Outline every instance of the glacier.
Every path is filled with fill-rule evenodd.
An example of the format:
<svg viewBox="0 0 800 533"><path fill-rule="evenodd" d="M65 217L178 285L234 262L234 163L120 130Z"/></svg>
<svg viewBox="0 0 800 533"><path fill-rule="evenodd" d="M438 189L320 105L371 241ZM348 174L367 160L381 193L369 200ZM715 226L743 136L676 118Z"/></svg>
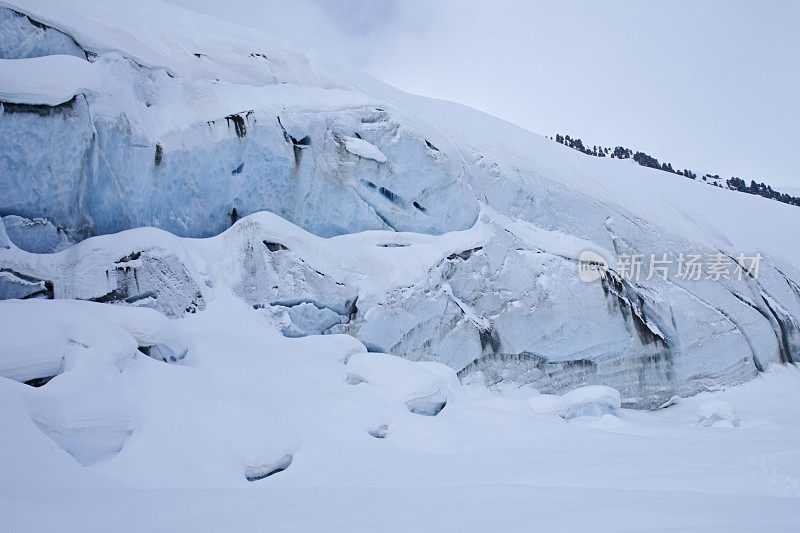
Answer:
<svg viewBox="0 0 800 533"><path fill-rule="evenodd" d="M800 211L791 206L710 186L620 160L589 157L493 117L462 106L403 93L360 73L304 55L260 32L187 12L158 1L0 0L0 389L1 477L19 486L22 496L0 494L0 509L25 531L28 495L80 488L104 504L89 514L82 496L60 496L43 521L62 514L104 530L130 498L145 505L174 498L177 503L118 527L158 528L158 518L192 508L187 524L263 530L264 522L250 522L267 505L279 530L298 518L296 501L314 500L321 512L305 525L348 530L340 510L364 501L396 518L409 508L427 509L434 526L500 527L470 513L509 502L541 501L566 523L616 529L613 515L596 522L562 502L603 502L631 512L649 502L646 491L659 490L658 522L684 528L673 507L698 501L688 516L709 516L726 527L794 526L800 476L792 401L797 400L800 320ZM757 277L626 279L623 256L717 255L735 271L739 254L763 256ZM590 282L580 279L579 266L586 251L609 265ZM234 495L248 512L234 518L207 499ZM404 530L377 511L361 524ZM130 492L130 488L171 489L170 498ZM744 512L754 505L771 512L761 523ZM653 524L649 514L633 514L634 530ZM332 507L326 511L316 490L327 490ZM531 524L510 509L509 525ZM639 461L646 452L660 461Z"/></svg>
<svg viewBox="0 0 800 533"><path fill-rule="evenodd" d="M769 205L768 213L761 200L713 190L616 160L593 161L500 121L451 104L406 95L340 67L324 67L262 38L225 44L215 52L235 54L239 65L201 51L210 46L188 37L170 58L142 41L123 42L116 33L91 37L85 20L45 1L3 9L4 63L12 77L2 77L3 112L0 116L0 171L4 181L0 209L9 239L21 250L58 253L52 260L11 250L0 253L2 296L76 298L153 307L173 317L202 309L222 277L242 299L279 322L286 336L333 333L353 334L371 350L449 365L465 380L517 383L556 393L584 384L605 384L621 390L626 405L653 408L673 397L743 382L773 362L794 362L800 348L800 299L796 233L789 230L799 215L790 207ZM417 261L415 275L368 289L356 277L386 275L362 265L309 267L309 246L279 242L273 234L286 223L255 214L266 211L318 237L332 238L373 231L374 253L403 260L418 253L414 234L440 236L436 260ZM620 254L722 253L729 257L758 250L766 257L758 279L683 281L654 279L632 283L620 278L612 267ZM196 241L155 243L148 232L121 239L93 237L144 226L159 228L182 238L237 234L236 245L224 249L227 274L208 265L221 260L207 257L201 265L181 250ZM592 249L610 262L612 270L595 283L583 284L575 275L578 253ZM476 235L457 248L455 234L465 230ZM745 222L740 213L759 213L758 219ZM330 252L341 261L347 247ZM70 253L60 251L78 241Z"/></svg>

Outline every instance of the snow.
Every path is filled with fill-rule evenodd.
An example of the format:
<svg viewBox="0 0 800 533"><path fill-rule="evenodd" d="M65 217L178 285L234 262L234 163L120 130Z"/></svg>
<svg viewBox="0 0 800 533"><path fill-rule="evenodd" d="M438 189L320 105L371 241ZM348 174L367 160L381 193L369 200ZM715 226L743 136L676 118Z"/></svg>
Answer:
<svg viewBox="0 0 800 533"><path fill-rule="evenodd" d="M746 385L682 400L668 409L650 412L618 410L619 424L586 425L583 417L564 419L540 415L487 389L467 389L447 381L447 407L434 416L414 414L404 400L445 382L428 367L388 355L367 353L349 336L285 338L265 318L222 291L204 312L168 322L154 311L71 301L3 302L4 335L18 328L32 349L39 338L23 335L32 314L43 325L73 315L74 325L61 331L90 348L71 343L83 361L39 388L0 379L3 424L0 503L5 525L15 531L34 531L56 522L63 531L156 529L179 519L182 527L258 529L266 523L279 530L359 530L379 524L397 532L416 524L443 530L528 530L532 521L555 528L589 527L602 531L697 527L745 531L757 524L775 530L792 530L800 514L794 499L800 495L800 456L796 446L798 414L785 406L799 400L800 371L794 365L774 367ZM134 339L115 329L120 320L145 333L167 323L193 340L196 352L187 366L154 361L137 351ZM715 430L696 424L696 414L710 401L727 403L740 414L741 425L734 431ZM616 400L606 389L573 392L573 400ZM347 375L355 372L368 379L359 385L348 384ZM114 330L119 342L91 340ZM369 435L385 425L383 439ZM149 508L147 513L131 512L132 505ZM255 479L289 463L285 470Z"/></svg>
<svg viewBox="0 0 800 533"><path fill-rule="evenodd" d="M309 58L259 32L186 12L156 1L1 0L49 28L0 8L0 101L0 186L0 514L10 531L160 530L170 526L198 530L572 530L794 530L800 515L800 412L800 369L788 362L800 352L800 211L795 207L707 186L617 160L588 157L497 119L454 104L404 94L358 73ZM765 257L759 279L623 282L616 271L622 253L756 253ZM588 250L607 260L609 272L587 284L577 277L577 259Z"/></svg>
<svg viewBox="0 0 800 533"><path fill-rule="evenodd" d="M602 417L606 415L617 415L621 406L621 400L619 392L611 387L595 385L574 389L561 396L546 394L539 394L528 399L527 403L533 412L541 414L554 414L565 419L588 416L595 417Z"/></svg>
<svg viewBox="0 0 800 533"><path fill-rule="evenodd" d="M387 157L374 145L362 139L353 137L344 137L345 147L347 151L357 156L377 161L379 163L384 163L387 161Z"/></svg>
<svg viewBox="0 0 800 533"><path fill-rule="evenodd" d="M445 381L439 376L416 363L392 355L373 353L353 354L347 361L348 384L358 385L363 382L378 387L389 396L396 396L403 401L412 413L434 416L444 408L447 401Z"/></svg>
<svg viewBox="0 0 800 533"><path fill-rule="evenodd" d="M77 94L95 91L101 82L95 65L75 56L67 55L50 55L50 56L22 59L0 59L0 100L26 104L40 104L53 106L64 103Z"/></svg>
<svg viewBox="0 0 800 533"><path fill-rule="evenodd" d="M724 427L737 427L740 423L739 419L731 405L726 402L718 400L709 400L698 405L695 413L698 419L698 424L703 426Z"/></svg>

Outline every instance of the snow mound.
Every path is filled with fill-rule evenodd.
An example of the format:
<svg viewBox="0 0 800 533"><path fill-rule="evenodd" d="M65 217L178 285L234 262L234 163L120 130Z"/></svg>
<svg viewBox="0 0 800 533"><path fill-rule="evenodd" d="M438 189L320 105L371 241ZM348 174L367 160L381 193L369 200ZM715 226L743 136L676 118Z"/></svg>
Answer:
<svg viewBox="0 0 800 533"><path fill-rule="evenodd" d="M38 300L27 301L9 300L0 301L0 336L3 340L0 350L0 376L23 382L52 378L65 372L91 364L93 360L114 366L123 366L140 352L168 362L177 362L189 353L191 343L175 324L166 319L164 315L150 309L140 309L65 300L50 301Z"/></svg>
<svg viewBox="0 0 800 533"><path fill-rule="evenodd" d="M606 415L618 415L621 404L620 394L616 389L605 386L595 385L582 387L571 391L561 396L546 394L542 394L532 397L527 400L529 407L535 412L541 414L554 414L565 419L587 416L592 417L602 417Z"/></svg>
<svg viewBox="0 0 800 533"><path fill-rule="evenodd" d="M447 389L445 380L416 363L389 354L373 353L359 353L351 356L347 363L348 384L358 384L364 382L379 389L390 397L398 399L403 402L412 413L433 416L439 413L447 404Z"/></svg>
<svg viewBox="0 0 800 533"><path fill-rule="evenodd" d="M701 403L696 407L695 412L697 419L697 424L701 426L712 427L737 427L741 424L739 418L731 405L725 401L719 400L709 400Z"/></svg>
<svg viewBox="0 0 800 533"><path fill-rule="evenodd" d="M292 456L287 454L275 461L271 462L252 465L248 465L245 469L245 476L247 480L251 482L260 480L287 469L291 464L292 460Z"/></svg>
<svg viewBox="0 0 800 533"><path fill-rule="evenodd" d="M7 300L0 302L0 338L4 339L0 347L0 376L23 382L36 379L51 378L86 363L93 358L97 358L109 364L121 364L127 358L134 357L137 346L136 340L121 329L100 318L82 303L65 301L51 302L40 300L23 301Z"/></svg>
<svg viewBox="0 0 800 533"><path fill-rule="evenodd" d="M547 394L540 394L528 399L527 402L532 411L538 414L554 414L558 416L562 416L565 406L563 398L559 395Z"/></svg>
<svg viewBox="0 0 800 533"><path fill-rule="evenodd" d="M564 407L563 417L567 419L582 416L590 416L599 417L608 414L612 414L616 415L621 405L620 393L615 389L610 387L598 385L588 386L573 390L563 395Z"/></svg>

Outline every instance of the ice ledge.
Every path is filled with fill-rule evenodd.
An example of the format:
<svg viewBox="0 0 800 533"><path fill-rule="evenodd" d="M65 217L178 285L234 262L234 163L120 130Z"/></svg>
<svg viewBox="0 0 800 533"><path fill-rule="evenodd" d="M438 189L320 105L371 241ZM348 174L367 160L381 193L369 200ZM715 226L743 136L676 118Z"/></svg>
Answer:
<svg viewBox="0 0 800 533"><path fill-rule="evenodd" d="M41 57L20 59L0 59L0 101L21 104L54 106L65 103L78 94L95 91L100 84L100 76L94 65L84 59L68 55L54 55Z"/></svg>

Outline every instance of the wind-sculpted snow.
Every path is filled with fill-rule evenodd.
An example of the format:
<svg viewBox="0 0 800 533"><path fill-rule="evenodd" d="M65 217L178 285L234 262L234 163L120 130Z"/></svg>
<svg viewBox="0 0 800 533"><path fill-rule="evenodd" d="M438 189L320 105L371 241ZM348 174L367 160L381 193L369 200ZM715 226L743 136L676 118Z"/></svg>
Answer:
<svg viewBox="0 0 800 533"><path fill-rule="evenodd" d="M669 399L745 381L774 362L794 362L800 355L800 239L798 210L728 191L716 190L623 161L587 157L511 125L458 105L411 96L339 67L319 64L255 32L185 13L192 24L178 25L122 3L87 8L57 1L19 0L2 9L6 58L0 64L3 112L0 116L0 213L8 223L8 248L0 250L0 298L73 298L156 309L174 318L202 311L221 291L230 290L287 337L342 333L357 337L371 351L449 365L464 382L527 387L555 394L589 383L616 387L626 405L655 408ZM738 254L763 254L760 275L715 279L627 279L616 263L625 255L719 254L735 269ZM588 284L578 276L578 258L589 249L609 263L609 270ZM151 348L163 360L181 356L172 349ZM149 9L171 14L175 8L155 3ZM292 451L280 449L269 465Z"/></svg>

